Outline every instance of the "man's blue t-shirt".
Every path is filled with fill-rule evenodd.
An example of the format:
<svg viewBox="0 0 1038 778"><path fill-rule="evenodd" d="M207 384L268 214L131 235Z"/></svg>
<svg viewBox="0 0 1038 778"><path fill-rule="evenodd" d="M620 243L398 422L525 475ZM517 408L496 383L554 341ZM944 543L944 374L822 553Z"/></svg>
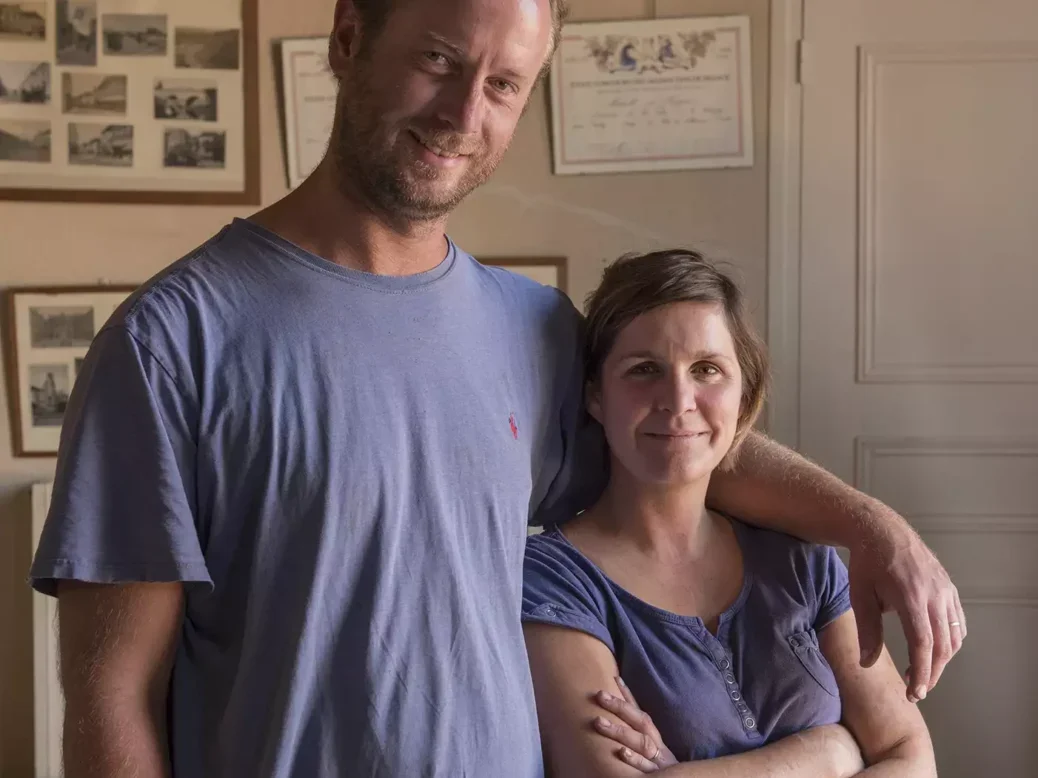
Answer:
<svg viewBox="0 0 1038 778"><path fill-rule="evenodd" d="M739 596L720 617L716 634L710 632L699 618L672 613L649 604L614 583L556 528L529 539L525 563L523 621L553 625L584 632L600 640L615 656L620 673L642 709L651 716L664 741L680 761L695 761L744 752L810 728L840 722L842 709L836 678L819 649L818 633L850 609L847 569L833 548L808 544L789 536L732 521L743 557L744 577Z"/></svg>
<svg viewBox="0 0 1038 778"><path fill-rule="evenodd" d="M170 687L169 735L174 775L269 778L449 776L531 778L543 774L535 709L520 621L523 555L528 521L551 522L572 515L589 491L572 477L580 415L580 316L561 292L477 262L446 241L446 259L419 276L385 277L349 270L320 259L241 219L140 289L97 334L67 409L51 509L31 573L35 588L52 594L61 578L95 582L184 581L186 610Z"/></svg>

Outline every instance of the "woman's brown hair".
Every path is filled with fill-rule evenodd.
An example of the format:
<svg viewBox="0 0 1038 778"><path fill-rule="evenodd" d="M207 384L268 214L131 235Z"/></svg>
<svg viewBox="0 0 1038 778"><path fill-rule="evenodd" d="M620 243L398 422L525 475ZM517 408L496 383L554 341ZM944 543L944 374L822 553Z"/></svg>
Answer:
<svg viewBox="0 0 1038 778"><path fill-rule="evenodd" d="M637 317L656 308L680 302L716 303L722 310L734 342L737 359L742 373L742 400L735 438L731 449L721 466L730 467L740 444L757 419L764 406L770 379L767 349L752 325L746 312L742 293L737 284L713 263L697 251L675 249L642 254L625 255L607 267L598 288L586 299L585 374L590 385L597 385L601 377L602 366L612 349L620 332Z"/></svg>

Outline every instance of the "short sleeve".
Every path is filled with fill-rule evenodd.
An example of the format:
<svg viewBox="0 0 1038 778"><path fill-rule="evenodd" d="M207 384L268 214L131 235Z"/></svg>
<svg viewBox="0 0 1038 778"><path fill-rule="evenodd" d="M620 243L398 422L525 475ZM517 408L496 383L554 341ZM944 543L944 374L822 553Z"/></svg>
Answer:
<svg viewBox="0 0 1038 778"><path fill-rule="evenodd" d="M589 507L600 497L608 481L609 473L607 447L603 430L598 423L586 413L584 402L583 337L584 330L583 321L574 309L571 314L576 318L575 331L575 346L569 354L563 355L562 371L564 379L559 415L562 454L559 465L547 494L532 513L531 522L532 526L549 526L563 523Z"/></svg>
<svg viewBox="0 0 1038 778"><path fill-rule="evenodd" d="M817 572L816 586L818 609L814 629L820 631L850 609L849 578L847 568L834 547L819 546L814 549L817 558L814 566Z"/></svg>
<svg viewBox="0 0 1038 778"><path fill-rule="evenodd" d="M33 587L44 594L56 594L58 580L106 583L195 581L212 585L202 554L196 519L195 477L198 406L191 389L182 388L155 355L120 324L105 328L95 339L78 376L65 414L50 508L29 576Z"/></svg>
<svg viewBox="0 0 1038 778"><path fill-rule="evenodd" d="M615 653L614 642L608 627L608 607L603 593L584 567L561 542L549 535L531 536L527 542L524 569L522 619L524 623L538 623L568 628L586 633L598 639Z"/></svg>

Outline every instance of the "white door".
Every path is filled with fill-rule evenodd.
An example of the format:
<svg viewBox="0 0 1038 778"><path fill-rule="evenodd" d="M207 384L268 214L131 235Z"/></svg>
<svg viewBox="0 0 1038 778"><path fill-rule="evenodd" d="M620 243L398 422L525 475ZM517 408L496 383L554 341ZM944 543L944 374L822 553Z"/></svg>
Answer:
<svg viewBox="0 0 1038 778"><path fill-rule="evenodd" d="M799 440L802 452L903 512L941 558L960 588L968 618L969 638L939 685L921 706L934 738L941 778L1038 777L1038 0L804 0L804 23ZM902 670L907 662L900 626L887 620L888 641Z"/></svg>

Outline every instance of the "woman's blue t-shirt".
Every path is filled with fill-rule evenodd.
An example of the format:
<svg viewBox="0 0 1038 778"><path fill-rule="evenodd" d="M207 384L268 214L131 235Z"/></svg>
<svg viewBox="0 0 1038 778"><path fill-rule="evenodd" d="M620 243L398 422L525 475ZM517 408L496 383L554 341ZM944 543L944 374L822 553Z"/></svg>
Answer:
<svg viewBox="0 0 1038 778"><path fill-rule="evenodd" d="M556 528L528 539L524 573L523 620L580 630L601 640L615 655L621 675L643 709L651 716L667 745L680 761L708 759L751 750L802 730L841 721L841 703L835 676L818 648L817 633L850 609L847 568L833 548L808 544L784 535L732 521L744 559L744 582L738 598L720 617L716 636L710 633L700 619L667 612L642 601L613 582Z"/></svg>

